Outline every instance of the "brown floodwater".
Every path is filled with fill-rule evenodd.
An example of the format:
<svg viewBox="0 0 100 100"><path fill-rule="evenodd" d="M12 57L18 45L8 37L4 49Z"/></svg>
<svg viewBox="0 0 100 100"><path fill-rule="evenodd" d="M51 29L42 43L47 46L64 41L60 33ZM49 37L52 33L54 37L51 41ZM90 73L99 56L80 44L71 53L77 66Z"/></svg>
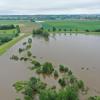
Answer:
<svg viewBox="0 0 100 100"><path fill-rule="evenodd" d="M63 64L69 67L73 72L75 76L79 79L80 79L84 80L85 84L89 89L88 97L90 95L100 95L100 78L99 80L100 72L100 36L90 35L85 35L81 34L77 35L73 34L72 35L64 34L58 34L54 36L50 36L49 41L46 41L42 38L33 38L32 46L31 50L34 56L36 56L38 60L43 61L48 61L53 63L54 65L55 63L55 67L59 65L59 64ZM4 54L1 56L0 57L0 100L15 100L16 96L17 96L16 92L12 86L13 84L14 83L19 80L26 80L33 75L34 76L35 74L31 71L28 68L29 64L27 63L22 62L18 61L18 62L10 60L11 55L16 54L18 54L18 48L23 47L22 43L26 41L30 37L27 37L19 42L11 48ZM52 85L56 85L56 81L55 80L51 81L47 78L45 79ZM85 97L81 99L84 100L85 100Z"/></svg>

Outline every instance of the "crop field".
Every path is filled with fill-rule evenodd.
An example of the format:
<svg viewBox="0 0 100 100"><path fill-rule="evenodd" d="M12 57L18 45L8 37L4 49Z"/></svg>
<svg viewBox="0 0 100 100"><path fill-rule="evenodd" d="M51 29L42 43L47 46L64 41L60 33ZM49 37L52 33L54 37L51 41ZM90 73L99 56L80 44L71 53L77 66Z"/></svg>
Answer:
<svg viewBox="0 0 100 100"><path fill-rule="evenodd" d="M48 30L48 29L52 31L52 27L55 27L58 32L59 29L62 30L66 29L66 31L71 31L69 30L76 31L83 32L87 30L90 31L94 31L100 29L100 21L96 20L67 20L63 21L46 21L42 23L43 28L46 30Z"/></svg>

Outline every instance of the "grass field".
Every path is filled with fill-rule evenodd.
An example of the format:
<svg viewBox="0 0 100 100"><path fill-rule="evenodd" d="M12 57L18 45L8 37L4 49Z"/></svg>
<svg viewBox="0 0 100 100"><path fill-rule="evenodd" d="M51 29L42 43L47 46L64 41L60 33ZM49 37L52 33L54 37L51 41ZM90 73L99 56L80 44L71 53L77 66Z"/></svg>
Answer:
<svg viewBox="0 0 100 100"><path fill-rule="evenodd" d="M11 29L7 30L0 30L0 35L3 34L8 34L9 35L13 33L16 33L18 31L15 29Z"/></svg>
<svg viewBox="0 0 100 100"><path fill-rule="evenodd" d="M55 27L58 32L60 28L63 32L64 29L66 29L66 31L70 31L70 28L74 33L74 31L83 32L87 30L92 31L96 31L94 30L100 29L100 21L96 20L67 20L63 21L46 21L42 23L43 28L46 30L48 30L48 29L52 31L52 27Z"/></svg>

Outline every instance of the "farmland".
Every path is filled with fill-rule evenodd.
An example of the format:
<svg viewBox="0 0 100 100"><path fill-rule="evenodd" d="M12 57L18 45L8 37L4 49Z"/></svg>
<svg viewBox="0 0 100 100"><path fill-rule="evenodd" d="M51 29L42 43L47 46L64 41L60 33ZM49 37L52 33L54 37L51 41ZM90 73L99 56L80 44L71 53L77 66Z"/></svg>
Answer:
<svg viewBox="0 0 100 100"><path fill-rule="evenodd" d="M65 32L63 31L71 32L69 31L76 32L95 32L100 29L100 21L96 20L67 20L63 21L44 21L42 24L43 28L48 31L48 30L52 32L53 31L53 27L57 28L54 30L57 32Z"/></svg>

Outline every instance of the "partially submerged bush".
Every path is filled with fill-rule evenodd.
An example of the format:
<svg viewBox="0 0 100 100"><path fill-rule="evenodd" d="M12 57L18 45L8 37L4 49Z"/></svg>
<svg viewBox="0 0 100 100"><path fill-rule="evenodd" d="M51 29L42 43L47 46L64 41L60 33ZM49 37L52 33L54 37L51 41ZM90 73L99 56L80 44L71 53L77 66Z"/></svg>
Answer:
<svg viewBox="0 0 100 100"><path fill-rule="evenodd" d="M32 56L32 53L29 51L27 51L27 55L28 57Z"/></svg>
<svg viewBox="0 0 100 100"><path fill-rule="evenodd" d="M52 63L46 62L45 62L42 67L42 72L45 74L52 74L52 73L54 70Z"/></svg>
<svg viewBox="0 0 100 100"><path fill-rule="evenodd" d="M72 76L69 76L69 80L71 84L73 84L77 81L74 75L70 75Z"/></svg>
<svg viewBox="0 0 100 100"><path fill-rule="evenodd" d="M15 88L17 92L18 92L22 91L25 87L26 84L27 86L27 82L23 81L19 81L14 84L13 85Z"/></svg>
<svg viewBox="0 0 100 100"><path fill-rule="evenodd" d="M60 80L58 81L61 86L64 87L66 84L66 82L64 78L60 78L62 79L58 79Z"/></svg>
<svg viewBox="0 0 100 100"><path fill-rule="evenodd" d="M25 49L19 48L19 53L22 53L24 50Z"/></svg>
<svg viewBox="0 0 100 100"><path fill-rule="evenodd" d="M60 72L64 72L65 70L64 65L59 65L59 68Z"/></svg>
<svg viewBox="0 0 100 100"><path fill-rule="evenodd" d="M31 47L30 43L29 45L26 46L26 50L30 49Z"/></svg>
<svg viewBox="0 0 100 100"><path fill-rule="evenodd" d="M68 75L72 75L72 71L70 69L68 72Z"/></svg>
<svg viewBox="0 0 100 100"><path fill-rule="evenodd" d="M41 68L37 68L36 71L36 73L41 74L42 73L42 69Z"/></svg>
<svg viewBox="0 0 100 100"><path fill-rule="evenodd" d="M59 65L59 71L62 72L68 72L70 70L68 68L63 65Z"/></svg>
<svg viewBox="0 0 100 100"><path fill-rule="evenodd" d="M79 79L78 84L79 89L84 90L84 83L81 79L80 81Z"/></svg>
<svg viewBox="0 0 100 100"><path fill-rule="evenodd" d="M38 61L34 60L33 59L31 63L34 64L35 67L40 67L41 65Z"/></svg>
<svg viewBox="0 0 100 100"><path fill-rule="evenodd" d="M30 44L32 43L32 39L30 37L28 40L29 45Z"/></svg>
<svg viewBox="0 0 100 100"><path fill-rule="evenodd" d="M57 70L55 70L54 73L54 77L58 77L59 76Z"/></svg>
<svg viewBox="0 0 100 100"><path fill-rule="evenodd" d="M48 37L49 35L50 34L42 29L37 29L39 30L33 30L32 35L33 33L33 37L35 35L39 36Z"/></svg>
<svg viewBox="0 0 100 100"><path fill-rule="evenodd" d="M66 66L64 70L66 72L68 72L69 70Z"/></svg>
<svg viewBox="0 0 100 100"><path fill-rule="evenodd" d="M58 92L57 99L55 100L79 100L78 95L78 91L72 87L71 86L67 86L66 88L61 90L61 91Z"/></svg>
<svg viewBox="0 0 100 100"><path fill-rule="evenodd" d="M18 61L19 59L19 57L15 55L12 55L12 57L10 59Z"/></svg>
<svg viewBox="0 0 100 100"><path fill-rule="evenodd" d="M100 100L100 96L93 96L89 97L89 99L87 100Z"/></svg>

